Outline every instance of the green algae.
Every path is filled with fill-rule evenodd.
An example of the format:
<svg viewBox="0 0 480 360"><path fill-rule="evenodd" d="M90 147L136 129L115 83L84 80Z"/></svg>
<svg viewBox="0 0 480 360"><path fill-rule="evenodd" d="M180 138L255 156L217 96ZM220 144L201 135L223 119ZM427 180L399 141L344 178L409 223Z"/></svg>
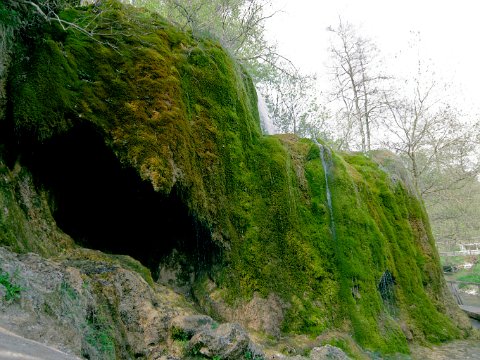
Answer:
<svg viewBox="0 0 480 360"><path fill-rule="evenodd" d="M71 9L60 15L69 21L95 22L100 35L95 39L73 30L63 33L54 25L36 42L17 52L15 65L10 74L10 122L23 147L45 142L86 121L104 136L105 143L124 166L134 168L142 179L149 181L155 191L165 194L176 191L193 216L210 230L213 240L224 249L223 256L210 276L223 291L225 300L233 306L238 299L247 301L255 292L265 297L273 291L289 304L282 331L316 336L327 330L337 328L350 333L362 347L384 353L408 352L406 337L398 323L406 324L417 341L438 342L462 336L462 331L445 314L444 287L437 254L423 205L400 180L396 182L371 159L357 154L333 154L333 165L330 176L336 239L332 237L326 199L325 176L317 146L310 141L288 136L262 137L260 131L254 86L248 75L213 40L192 38L153 13L107 2L99 16L94 7ZM377 288L380 280L387 269L395 278L394 301L386 304ZM1 222L6 234L15 232L13 223ZM1 243L13 246L18 242L8 234Z"/></svg>

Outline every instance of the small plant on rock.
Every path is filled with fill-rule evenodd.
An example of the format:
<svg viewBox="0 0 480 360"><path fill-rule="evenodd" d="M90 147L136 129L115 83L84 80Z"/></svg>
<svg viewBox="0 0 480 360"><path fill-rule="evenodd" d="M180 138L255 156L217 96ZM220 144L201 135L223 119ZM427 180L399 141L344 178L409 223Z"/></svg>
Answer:
<svg viewBox="0 0 480 360"><path fill-rule="evenodd" d="M115 343L112 332L112 327L109 322L106 314L108 310L105 310L102 306L97 309L89 309L86 320L86 329L85 338L88 344L89 344L99 352L103 359L115 359Z"/></svg>
<svg viewBox="0 0 480 360"><path fill-rule="evenodd" d="M0 268L0 284L1 286L2 284L5 289L5 293L4 298L6 301L10 301L15 300L20 298L20 294L23 289L22 287L14 283L9 273Z"/></svg>
<svg viewBox="0 0 480 360"><path fill-rule="evenodd" d="M251 351L246 351L244 355L244 358L247 360L264 360L263 356L256 354L255 354Z"/></svg>

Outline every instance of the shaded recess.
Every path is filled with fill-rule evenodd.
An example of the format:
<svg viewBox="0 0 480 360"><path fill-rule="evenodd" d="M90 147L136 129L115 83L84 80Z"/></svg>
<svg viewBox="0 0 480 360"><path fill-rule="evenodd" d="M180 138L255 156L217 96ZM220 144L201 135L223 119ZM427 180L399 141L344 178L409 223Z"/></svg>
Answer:
<svg viewBox="0 0 480 360"><path fill-rule="evenodd" d="M206 269L212 262L215 253L209 230L201 224L191 215L175 189L167 196L155 192L150 183L142 181L133 168L123 167L111 150L107 147L101 134L88 124L80 124L69 131L33 148L24 158L35 177L48 191L52 199L53 207L53 215L59 227L68 234L81 246L100 250L109 253L131 255L151 270L154 277L158 276L158 264L174 250L183 254L194 264L195 271Z"/></svg>

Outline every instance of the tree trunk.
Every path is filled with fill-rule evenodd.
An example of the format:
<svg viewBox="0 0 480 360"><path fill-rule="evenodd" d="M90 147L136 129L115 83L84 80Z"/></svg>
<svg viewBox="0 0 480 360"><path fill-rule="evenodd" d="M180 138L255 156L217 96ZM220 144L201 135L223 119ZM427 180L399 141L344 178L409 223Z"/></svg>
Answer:
<svg viewBox="0 0 480 360"><path fill-rule="evenodd" d="M362 84L364 99L363 103L364 107L363 112L364 110L364 112L363 116L365 120L366 134L366 151L370 151L371 149L371 134L370 125L368 95L366 85L365 70L364 65L362 60L360 58L360 62L362 71Z"/></svg>
<svg viewBox="0 0 480 360"><path fill-rule="evenodd" d="M354 99L356 115L359 126L360 133L361 137L361 150L364 154L366 151L366 146L364 126L361 111L360 105L360 101L358 93L357 85L355 81L354 76L353 69L350 63L351 62L347 60L349 68L349 70L348 75L351 83Z"/></svg>

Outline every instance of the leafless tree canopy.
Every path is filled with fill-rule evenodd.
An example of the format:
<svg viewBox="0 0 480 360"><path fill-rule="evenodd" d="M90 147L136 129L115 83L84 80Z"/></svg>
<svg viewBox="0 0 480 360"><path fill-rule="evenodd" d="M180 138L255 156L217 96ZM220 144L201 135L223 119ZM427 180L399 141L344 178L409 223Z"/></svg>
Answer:
<svg viewBox="0 0 480 360"><path fill-rule="evenodd" d="M333 88L331 94L332 99L341 103L337 112L344 128L342 144L347 145L352 137L358 136L360 140L360 147L363 152L371 150L373 133L377 124L379 115L384 106L381 94L385 92L386 82L389 78L379 71L378 50L373 42L358 35L355 28L350 23L344 23L341 19L337 28L328 27L328 31L334 35L330 46L331 62L330 71L333 82Z"/></svg>

